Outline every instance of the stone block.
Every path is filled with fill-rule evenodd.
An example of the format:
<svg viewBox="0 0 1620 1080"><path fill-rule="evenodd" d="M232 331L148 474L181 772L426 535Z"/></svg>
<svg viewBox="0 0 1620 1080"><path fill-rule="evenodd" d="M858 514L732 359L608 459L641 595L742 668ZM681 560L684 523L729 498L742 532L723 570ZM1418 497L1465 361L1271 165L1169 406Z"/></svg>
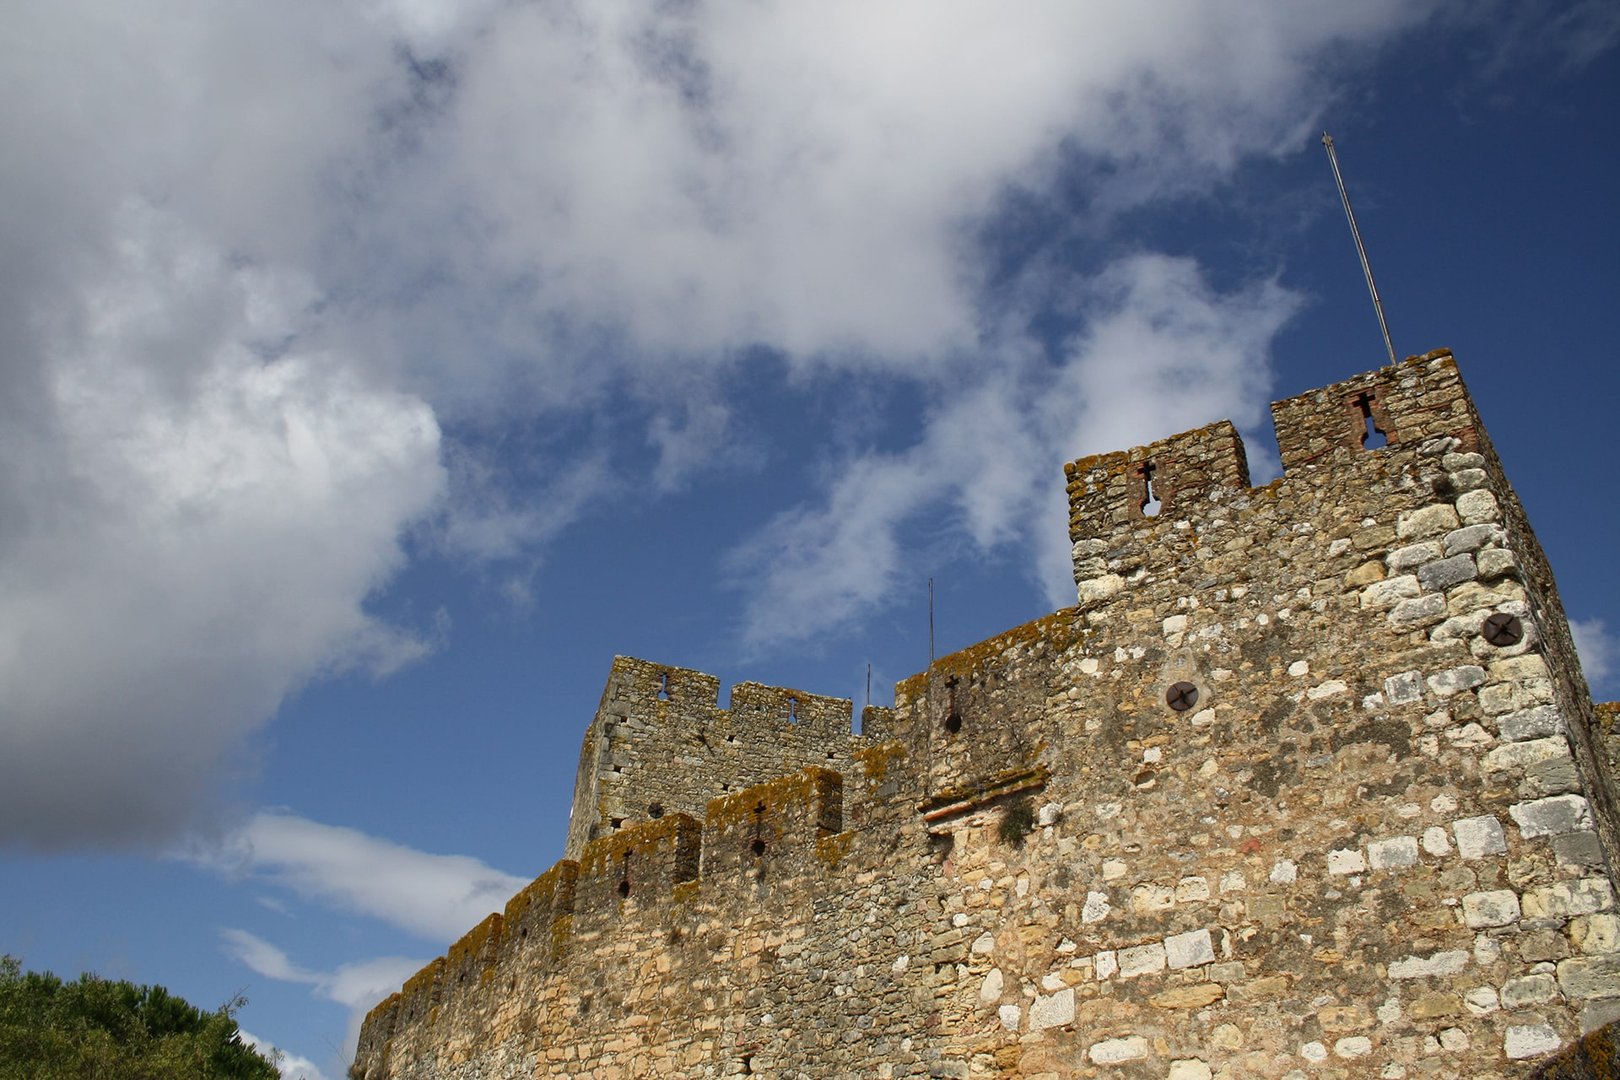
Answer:
<svg viewBox="0 0 1620 1080"><path fill-rule="evenodd" d="M1504 832L1498 819L1490 815L1458 819L1451 824L1459 855L1464 859L1472 860L1505 853L1507 849Z"/></svg>
<svg viewBox="0 0 1620 1080"><path fill-rule="evenodd" d="M1116 1064L1146 1058L1150 1053L1151 1045L1146 1038L1134 1035L1128 1037L1105 1040L1092 1045L1088 1052L1089 1059L1095 1064Z"/></svg>
<svg viewBox="0 0 1620 1080"><path fill-rule="evenodd" d="M1501 515L1497 499L1489 490L1478 489L1461 494L1456 501L1456 512L1462 523L1473 524L1497 521Z"/></svg>
<svg viewBox="0 0 1620 1080"><path fill-rule="evenodd" d="M1381 840L1370 842L1367 847L1367 863L1373 870L1390 870L1410 867L1418 863L1418 839L1408 835Z"/></svg>
<svg viewBox="0 0 1620 1080"><path fill-rule="evenodd" d="M1399 601L1390 611L1387 617L1391 626L1398 630L1407 630L1430 626L1445 620L1447 610L1444 597L1437 594Z"/></svg>
<svg viewBox="0 0 1620 1080"><path fill-rule="evenodd" d="M1579 831L1551 838L1551 844L1557 861L1562 867L1600 869L1605 865L1601 845L1595 832Z"/></svg>
<svg viewBox="0 0 1620 1080"><path fill-rule="evenodd" d="M1212 1080L1213 1075L1210 1066L1201 1059L1180 1059L1172 1062L1165 1080Z"/></svg>
<svg viewBox="0 0 1620 1080"><path fill-rule="evenodd" d="M1367 868L1367 863L1361 851L1353 848L1330 851L1327 855L1327 869L1330 874L1341 875L1364 872Z"/></svg>
<svg viewBox="0 0 1620 1080"><path fill-rule="evenodd" d="M1504 1053L1511 1060L1519 1060L1547 1055L1557 1050L1562 1046L1561 1039L1553 1028L1545 1024L1510 1025L1504 1033Z"/></svg>
<svg viewBox="0 0 1620 1080"><path fill-rule="evenodd" d="M1402 513L1397 520L1396 533L1401 540L1414 540L1437 536L1453 531L1461 524L1457 510L1447 504L1433 504L1415 510Z"/></svg>
<svg viewBox="0 0 1620 1080"><path fill-rule="evenodd" d="M1611 910L1613 906L1613 892L1608 880L1602 877L1590 877L1526 890L1521 897L1522 918L1526 920L1566 920L1573 917Z"/></svg>
<svg viewBox="0 0 1620 1080"><path fill-rule="evenodd" d="M1485 754L1481 760L1482 767L1487 771L1522 770L1531 765L1550 760L1570 758L1570 750L1567 742L1561 735L1508 743Z"/></svg>
<svg viewBox="0 0 1620 1080"><path fill-rule="evenodd" d="M1589 805L1584 797L1577 795L1558 795L1509 806L1509 814L1519 826L1522 835L1527 838L1557 835L1592 829L1592 819Z"/></svg>
<svg viewBox="0 0 1620 1080"><path fill-rule="evenodd" d="M1580 789L1581 783L1573 758L1567 757L1535 763L1526 769L1523 793L1532 796L1566 795Z"/></svg>
<svg viewBox="0 0 1620 1080"><path fill-rule="evenodd" d="M1469 554L1460 554L1432 562L1419 568L1417 574L1421 587L1428 592L1443 592L1454 586L1477 578L1477 570L1473 556Z"/></svg>
<svg viewBox="0 0 1620 1080"><path fill-rule="evenodd" d="M1166 950L1162 943L1154 942L1118 950L1120 978L1132 978L1165 970L1167 962Z"/></svg>
<svg viewBox="0 0 1620 1080"><path fill-rule="evenodd" d="M1430 956L1410 956L1391 963L1388 969L1389 977L1393 979L1408 979L1452 975L1461 972L1468 964L1470 954L1461 950L1449 950L1435 953Z"/></svg>
<svg viewBox="0 0 1620 1080"><path fill-rule="evenodd" d="M1212 963L1216 959L1210 933L1206 928L1190 932L1168 936L1163 944L1168 967L1175 970Z"/></svg>
<svg viewBox="0 0 1620 1080"><path fill-rule="evenodd" d="M1421 673L1414 671L1407 671L1384 679L1384 689L1386 700L1391 705L1407 704L1422 700L1424 683Z"/></svg>
<svg viewBox="0 0 1620 1080"><path fill-rule="evenodd" d="M1416 575L1402 575L1372 583L1361 590L1359 601L1360 607L1364 610L1378 611L1391 609L1402 600L1418 597L1423 593Z"/></svg>
<svg viewBox="0 0 1620 1080"><path fill-rule="evenodd" d="M1401 547L1390 551L1384 561L1389 570L1396 573L1403 573L1443 558L1442 545L1437 541L1426 541Z"/></svg>
<svg viewBox="0 0 1620 1080"><path fill-rule="evenodd" d="M1040 1030L1073 1022L1075 1015L1075 997L1073 988L1066 988L1050 995L1038 995L1031 1004L1029 1010L1029 1025L1031 1030Z"/></svg>
<svg viewBox="0 0 1620 1080"><path fill-rule="evenodd" d="M1505 539L1505 534L1499 526L1488 524L1475 524L1455 530L1444 537L1443 546L1444 553L1448 556L1474 552L1490 543L1498 543Z"/></svg>
<svg viewBox="0 0 1620 1080"><path fill-rule="evenodd" d="M1562 735L1564 728L1560 715L1553 706L1539 706L1501 716L1497 721L1499 734L1503 740L1513 742L1540 739L1556 735Z"/></svg>
<svg viewBox="0 0 1620 1080"><path fill-rule="evenodd" d="M1503 548L1492 548L1478 552L1476 558L1477 571L1481 579L1493 580L1517 574L1517 561L1512 552Z"/></svg>
<svg viewBox="0 0 1620 1080"><path fill-rule="evenodd" d="M1213 982L1177 986L1153 995L1148 1002L1156 1008L1167 1009L1186 1009L1203 1008L1224 998L1225 992L1222 986Z"/></svg>
<svg viewBox="0 0 1620 1080"><path fill-rule="evenodd" d="M1559 995L1559 986L1552 975L1537 973L1510 979L1501 987L1500 1000L1503 1009L1518 1009L1539 1005L1551 1001Z"/></svg>
<svg viewBox="0 0 1620 1080"><path fill-rule="evenodd" d="M1484 683L1486 675L1484 669L1476 665L1464 665L1434 674L1427 679L1427 685L1430 691L1439 697L1445 698L1478 686Z"/></svg>
<svg viewBox="0 0 1620 1080"><path fill-rule="evenodd" d="M1462 898L1465 925L1473 929L1506 926L1517 921L1520 915L1519 896L1511 890L1497 890L1469 894Z"/></svg>
<svg viewBox="0 0 1620 1080"><path fill-rule="evenodd" d="M1620 916L1610 913L1597 913L1573 918L1568 927L1569 938L1576 949L1585 954L1604 954L1620 951Z"/></svg>
<svg viewBox="0 0 1620 1080"><path fill-rule="evenodd" d="M1557 968L1557 981L1559 989L1569 998L1582 1000L1596 998L1608 999L1620 998L1620 955L1611 955L1571 958L1559 962Z"/></svg>

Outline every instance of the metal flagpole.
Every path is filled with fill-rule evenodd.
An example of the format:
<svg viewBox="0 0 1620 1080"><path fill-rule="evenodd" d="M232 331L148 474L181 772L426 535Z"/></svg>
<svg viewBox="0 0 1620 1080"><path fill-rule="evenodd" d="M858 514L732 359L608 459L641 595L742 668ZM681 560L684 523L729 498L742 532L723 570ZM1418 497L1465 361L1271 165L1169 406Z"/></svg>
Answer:
<svg viewBox="0 0 1620 1080"><path fill-rule="evenodd" d="M1391 366L1397 362L1396 355L1380 298L1362 239L1357 226L1347 191L1337 159L1332 137L1324 131L1322 138L1333 172L1375 309Z"/></svg>

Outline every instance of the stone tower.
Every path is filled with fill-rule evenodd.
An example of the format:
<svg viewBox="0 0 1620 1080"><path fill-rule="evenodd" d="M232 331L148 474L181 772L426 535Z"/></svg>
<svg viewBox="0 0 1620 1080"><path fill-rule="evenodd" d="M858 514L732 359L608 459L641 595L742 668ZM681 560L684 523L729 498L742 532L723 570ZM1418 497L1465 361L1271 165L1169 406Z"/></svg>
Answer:
<svg viewBox="0 0 1620 1080"><path fill-rule="evenodd" d="M528 1076L1229 1077L1525 1076L1555 1058L1590 1054L1620 1011L1620 916L1616 915L1615 706L1593 707L1549 570L1448 353L1439 351L1273 405L1284 475L1252 488L1238 432L1227 422L1067 466L1078 603L945 658L897 686L894 709L869 709L860 736L849 733L849 703L744 683L721 711L711 676L619 658L585 740L566 857L369 1014L352 1073L362 1080Z"/></svg>

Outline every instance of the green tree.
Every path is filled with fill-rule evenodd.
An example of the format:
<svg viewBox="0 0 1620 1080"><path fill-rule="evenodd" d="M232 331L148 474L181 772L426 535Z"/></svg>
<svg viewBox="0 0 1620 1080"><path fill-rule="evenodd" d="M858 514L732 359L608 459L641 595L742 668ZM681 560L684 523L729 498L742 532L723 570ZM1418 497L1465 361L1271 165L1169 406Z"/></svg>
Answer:
<svg viewBox="0 0 1620 1080"><path fill-rule="evenodd" d="M70 983L50 973L23 972L16 958L0 956L0 1080L279 1080L277 1068L240 1040L234 1014L246 1001L239 997L213 1012L202 1011L159 986L142 986L85 974Z"/></svg>

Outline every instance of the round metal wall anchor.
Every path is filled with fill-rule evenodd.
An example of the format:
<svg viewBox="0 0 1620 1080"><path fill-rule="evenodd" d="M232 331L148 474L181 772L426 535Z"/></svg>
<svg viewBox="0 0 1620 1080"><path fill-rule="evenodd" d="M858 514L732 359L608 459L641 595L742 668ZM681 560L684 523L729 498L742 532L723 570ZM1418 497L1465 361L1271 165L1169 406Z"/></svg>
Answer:
<svg viewBox="0 0 1620 1080"><path fill-rule="evenodd" d="M1174 711L1181 712L1189 710L1197 703L1199 692L1196 686L1189 682L1181 681L1169 686L1166 695L1166 702Z"/></svg>
<svg viewBox="0 0 1620 1080"><path fill-rule="evenodd" d="M1515 615L1505 612L1497 612L1485 619L1481 629L1482 636L1493 646L1506 647L1518 644L1524 638L1524 629L1521 620Z"/></svg>

